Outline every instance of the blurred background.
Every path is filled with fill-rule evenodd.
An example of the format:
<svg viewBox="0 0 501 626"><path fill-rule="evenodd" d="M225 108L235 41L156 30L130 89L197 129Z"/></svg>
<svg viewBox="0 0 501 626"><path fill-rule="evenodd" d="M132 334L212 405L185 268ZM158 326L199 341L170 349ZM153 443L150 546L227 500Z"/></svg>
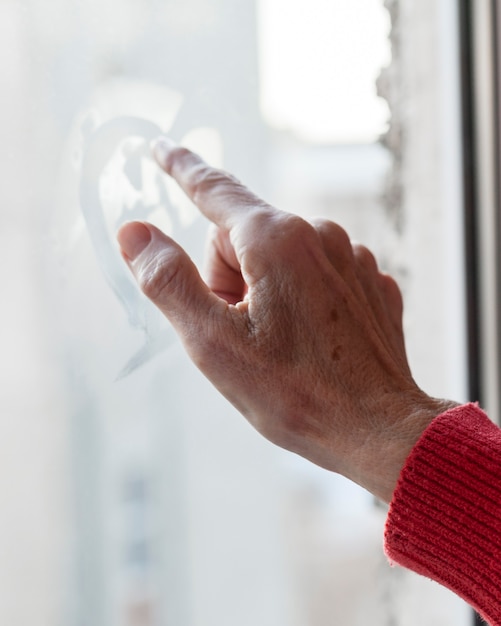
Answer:
<svg viewBox="0 0 501 626"><path fill-rule="evenodd" d="M263 441L211 387L188 361L168 324L138 292L119 255L114 234L122 221L150 219L182 243L197 262L201 262L206 222L150 159L149 142L162 131L198 151L214 165L226 168L271 203L307 217L324 215L342 224L353 238L373 248L382 268L398 276L405 294L409 357L418 382L428 393L462 400L466 397L458 57L458 20L453 0L191 0L0 0L0 159L1 339L0 438L0 622L17 626L190 626L469 625L470 613L454 596L423 579L388 566L381 547L386 509L361 489Z"/></svg>

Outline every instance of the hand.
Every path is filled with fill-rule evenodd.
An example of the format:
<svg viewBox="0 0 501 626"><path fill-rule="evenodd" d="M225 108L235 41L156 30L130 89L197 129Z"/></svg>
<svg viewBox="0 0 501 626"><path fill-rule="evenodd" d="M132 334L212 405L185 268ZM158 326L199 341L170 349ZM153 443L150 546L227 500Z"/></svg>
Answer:
<svg viewBox="0 0 501 626"><path fill-rule="evenodd" d="M267 205L227 173L210 167L195 154L162 138L154 150L160 166L173 177L213 225L208 246L205 283L187 254L178 244L151 225L135 222L124 225L118 235L124 257L142 289L172 323L196 365L259 432L273 442L304 457L325 468L347 476L381 498L389 502L406 457L430 420L453 404L427 397L413 381L406 358L402 326L402 298L394 279L379 272L375 258L364 246L352 245L344 229L324 219L312 223Z"/></svg>

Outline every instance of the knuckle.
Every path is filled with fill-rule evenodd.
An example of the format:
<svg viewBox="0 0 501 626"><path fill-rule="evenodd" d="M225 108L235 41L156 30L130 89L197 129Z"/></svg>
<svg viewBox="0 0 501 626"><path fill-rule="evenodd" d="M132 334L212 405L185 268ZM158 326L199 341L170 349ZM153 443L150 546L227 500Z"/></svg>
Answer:
<svg viewBox="0 0 501 626"><path fill-rule="evenodd" d="M240 184L237 179L222 170L216 169L201 162L193 171L189 182L188 189L189 193L196 205L206 194L216 191L226 189L230 186L234 187Z"/></svg>
<svg viewBox="0 0 501 626"><path fill-rule="evenodd" d="M309 231L313 231L309 224L299 217L273 208L262 201L250 211L242 215L238 225L238 232L242 237L242 241L251 242L251 251L258 256L270 256L270 251L273 250L273 257L277 259L290 248L293 243L305 238Z"/></svg>
<svg viewBox="0 0 501 626"><path fill-rule="evenodd" d="M322 237L327 239L338 245L351 246L350 238L345 230L338 224L330 220L323 218L318 218L314 220L314 226L317 231Z"/></svg>
<svg viewBox="0 0 501 626"><path fill-rule="evenodd" d="M378 265L376 259L374 255L366 246L359 244L353 244L353 252L357 265L369 271L378 271Z"/></svg>
<svg viewBox="0 0 501 626"><path fill-rule="evenodd" d="M152 301L159 301L167 292L171 292L176 284L176 280L182 269L183 263L182 256L176 251L169 251L161 254L150 260L142 269L138 279L139 286L144 294Z"/></svg>
<svg viewBox="0 0 501 626"><path fill-rule="evenodd" d="M316 234L312 226L302 218L293 214L278 211L271 216L272 224L270 231L270 235L273 240L274 245L282 245L287 249L295 245L308 240Z"/></svg>
<svg viewBox="0 0 501 626"><path fill-rule="evenodd" d="M351 256L352 252L352 244L348 233L338 224L327 219L319 218L314 221L314 227L324 246L327 250L332 251L335 255L346 256Z"/></svg>
<svg viewBox="0 0 501 626"><path fill-rule="evenodd" d="M314 223L315 230L320 240L323 250L327 257L336 269L342 273L353 267L354 261L353 247L349 235L341 226L336 223L326 219L317 219Z"/></svg>
<svg viewBox="0 0 501 626"><path fill-rule="evenodd" d="M403 308L403 298L401 290L399 285L395 279L390 275L386 273L380 273L380 283L383 290L386 295L390 300L391 303L400 308Z"/></svg>
<svg viewBox="0 0 501 626"><path fill-rule="evenodd" d="M380 272L380 276L381 282L388 290L391 290L400 292L400 289L398 284L396 280L389 274L384 272Z"/></svg>
<svg viewBox="0 0 501 626"><path fill-rule="evenodd" d="M254 219L252 227L255 242L254 251L263 262L267 258L268 268L280 271L286 266L290 266L298 262L303 258L302 253L309 244L315 245L317 237L315 232L309 223L298 216L284 212L263 208Z"/></svg>

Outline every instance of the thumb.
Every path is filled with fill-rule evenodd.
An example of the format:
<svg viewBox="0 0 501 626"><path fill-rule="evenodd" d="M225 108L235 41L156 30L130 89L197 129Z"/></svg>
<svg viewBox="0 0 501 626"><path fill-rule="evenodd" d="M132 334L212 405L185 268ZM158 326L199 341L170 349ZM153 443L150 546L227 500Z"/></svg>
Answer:
<svg viewBox="0 0 501 626"><path fill-rule="evenodd" d="M140 222L130 222L121 227L117 235L122 254L143 293L153 302L170 321L183 340L189 343L190 338L199 340L207 326L208 319L213 325L215 315L221 315L225 303L209 289L202 279L195 265L185 251L174 241L152 225Z"/></svg>

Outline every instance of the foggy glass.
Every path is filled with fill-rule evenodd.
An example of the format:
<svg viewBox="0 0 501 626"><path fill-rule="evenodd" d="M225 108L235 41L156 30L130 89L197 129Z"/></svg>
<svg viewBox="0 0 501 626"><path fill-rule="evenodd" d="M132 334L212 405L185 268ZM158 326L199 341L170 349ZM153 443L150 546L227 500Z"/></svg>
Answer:
<svg viewBox="0 0 501 626"><path fill-rule="evenodd" d="M161 132L201 153L212 164L226 168L268 201L305 216L324 215L336 220L387 259L388 221L382 198L390 157L377 139L386 126L381 114L366 139L313 141L263 111L262 76L267 65L261 42L264 4L248 0L3 0L0 5L2 99L0 103L3 282L2 358L3 498L0 587L8 590L0 604L3 623L111 626L286 626L393 623L392 579L380 546L385 512L364 491L263 441L211 387L189 361L169 325L136 288L119 254L114 234L121 223L133 219L148 219L172 235L201 264L207 223L151 160L150 142ZM363 0L366 5L384 12L379 0ZM323 51L311 49L311 62ZM387 28L379 36L386 43Z"/></svg>

